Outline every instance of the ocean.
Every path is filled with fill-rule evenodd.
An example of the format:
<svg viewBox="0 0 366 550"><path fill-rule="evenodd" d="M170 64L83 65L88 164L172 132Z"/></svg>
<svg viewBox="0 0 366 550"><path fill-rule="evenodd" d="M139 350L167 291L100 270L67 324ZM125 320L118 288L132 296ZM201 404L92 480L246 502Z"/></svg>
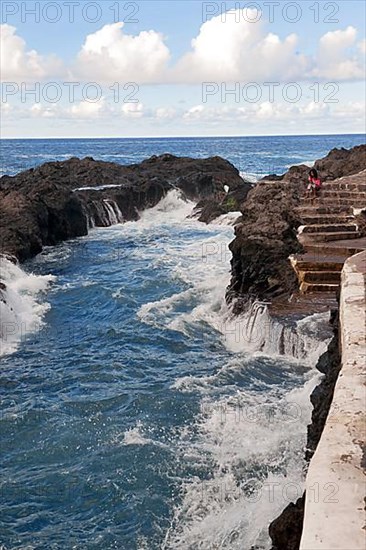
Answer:
<svg viewBox="0 0 366 550"><path fill-rule="evenodd" d="M278 356L275 333L264 316L259 327L268 339L264 347L247 335L248 318L233 319L223 297L231 276L228 245L233 238L233 216L225 216L206 226L189 217L194 206L174 191L153 208L143 212L139 221L90 230L89 236L47 248L35 258L18 267L3 259L0 263L2 275L8 286L12 310L0 301L0 314L7 322L0 341L0 382L1 494L0 547L5 550L110 550L242 550L269 549L268 524L290 502L301 496L303 489L306 428L311 416L310 394L321 378L315 367L317 357L325 350L330 334L327 314L315 315L297 323L299 338L292 354ZM86 156L127 164L164 152L193 157L224 156L253 181L267 173L283 173L291 164L312 163L334 147L351 147L364 142L364 136L342 136L65 140L2 140L1 173L12 174L47 161Z"/></svg>

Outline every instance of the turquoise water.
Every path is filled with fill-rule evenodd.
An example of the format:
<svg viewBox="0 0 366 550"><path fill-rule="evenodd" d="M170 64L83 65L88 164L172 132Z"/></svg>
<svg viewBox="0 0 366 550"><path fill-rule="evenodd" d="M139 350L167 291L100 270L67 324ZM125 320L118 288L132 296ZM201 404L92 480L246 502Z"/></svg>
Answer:
<svg viewBox="0 0 366 550"><path fill-rule="evenodd" d="M7 263L2 265L22 328L3 339L0 378L1 404L1 501L0 544L9 549L141 549L250 549L251 545L268 548L267 524L284 506L302 493L303 451L311 409L308 398L318 379L314 359L324 344L312 345L313 357L280 357L251 348L225 305L224 296L230 277L230 256L227 247L234 234L228 219L208 226L187 218L194 206L173 192L156 207L145 212L139 222L92 230L89 236L48 249L20 269ZM129 162L164 150L194 156L222 153L247 172L265 171L266 157L259 154L251 166L245 163L255 139L251 137L245 148L242 140L104 141L21 141L4 146L8 172L46 160L47 154L59 159L69 154ZM303 138L258 139L256 149L278 154L275 161L280 172L294 159L296 139L304 141L304 153L298 152L298 161L320 158L327 143ZM325 316L305 321L319 330L326 324Z"/></svg>

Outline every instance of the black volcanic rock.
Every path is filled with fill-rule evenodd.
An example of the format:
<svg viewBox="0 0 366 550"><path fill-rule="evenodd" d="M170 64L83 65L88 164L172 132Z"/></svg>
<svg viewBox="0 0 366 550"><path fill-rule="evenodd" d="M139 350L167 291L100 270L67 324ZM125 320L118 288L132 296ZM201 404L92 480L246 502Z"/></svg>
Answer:
<svg viewBox="0 0 366 550"><path fill-rule="evenodd" d="M360 145L348 150L343 148L339 149L335 148L323 159L316 161L315 167L321 174L323 181L332 180L346 176L356 174L360 172L366 168L366 145Z"/></svg>
<svg viewBox="0 0 366 550"><path fill-rule="evenodd" d="M86 235L90 225L107 226L112 223L108 215L106 203L111 202L116 205L124 221L139 219L139 211L156 205L170 190L177 189L186 198L197 202L204 199L218 202L224 191L224 186L228 186L231 192L246 194L249 188L240 176L238 170L227 161L219 157L204 159L181 158L166 154L158 157L155 156L138 164L126 166L113 163L97 161L90 157L81 160L75 157L63 162L50 162L20 173L14 177L4 176L0 179L0 253L7 253L15 256L22 261L39 253L44 245L54 245L66 239Z"/></svg>
<svg viewBox="0 0 366 550"><path fill-rule="evenodd" d="M195 209L199 216L199 221L206 223L210 223L218 217L231 212L240 212L243 207L249 191L253 188L253 184L244 180L242 185L236 188L232 188L228 193L223 192L220 196L201 200L197 205L196 209Z"/></svg>
<svg viewBox="0 0 366 550"><path fill-rule="evenodd" d="M272 522L269 528L269 532L273 545L271 550L299 550L302 533L305 501L305 494L294 503L290 503L284 510L278 518Z"/></svg>
<svg viewBox="0 0 366 550"><path fill-rule="evenodd" d="M297 278L288 260L290 254L301 250L301 246L297 240L296 229L300 224L295 213L295 208L300 202L300 192L296 183L276 182L261 182L250 192L242 208L242 222L235 228L236 237L229 247L232 253L232 279L227 295L229 300L238 299L235 310L238 314L245 305L246 300L253 296L262 299L271 299L289 294L297 288Z"/></svg>
<svg viewBox="0 0 366 550"><path fill-rule="evenodd" d="M320 440L328 415L333 398L334 391L341 367L341 362L338 327L338 314L333 315L332 325L333 323L334 336L328 347L327 351L320 357L316 367L324 376L320 384L314 390L311 395L311 402L313 406L312 417L311 423L308 427L307 438L306 460L310 460L314 453Z"/></svg>

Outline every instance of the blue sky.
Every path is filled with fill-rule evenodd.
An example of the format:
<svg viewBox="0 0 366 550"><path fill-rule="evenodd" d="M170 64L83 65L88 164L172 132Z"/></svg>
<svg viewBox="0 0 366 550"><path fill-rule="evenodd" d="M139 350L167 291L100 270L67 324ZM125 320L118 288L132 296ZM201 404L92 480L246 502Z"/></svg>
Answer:
<svg viewBox="0 0 366 550"><path fill-rule="evenodd" d="M2 136L8 137L128 136L181 135L250 135L261 134L364 132L364 76L365 4L362 0L277 2L201 2L196 0L121 2L112 1L90 2L82 0L74 3L74 22L69 22L70 6L65 2L4 2L2 8L2 81L14 84L13 88L2 87ZM55 81L60 87L60 99L54 104L44 97L45 85ZM99 85L100 97L93 103L83 97L83 88L89 81ZM130 103L123 87L126 82L135 82L138 90L133 97L139 103ZM247 83L255 83L260 94L257 102L248 101L246 90ZM75 96L71 102L63 82L79 82ZM295 83L302 93L294 103L288 96L290 82ZM202 101L207 81L218 86L217 92ZM40 97L24 93L24 86L39 85ZM117 80L119 84L119 102L114 102L111 87ZM265 82L276 83L274 97L270 98ZM117 25L130 15L137 21ZM237 97L224 91L235 88ZM39 14L39 22L31 12L36 9ZM51 22L57 15L59 22Z"/></svg>

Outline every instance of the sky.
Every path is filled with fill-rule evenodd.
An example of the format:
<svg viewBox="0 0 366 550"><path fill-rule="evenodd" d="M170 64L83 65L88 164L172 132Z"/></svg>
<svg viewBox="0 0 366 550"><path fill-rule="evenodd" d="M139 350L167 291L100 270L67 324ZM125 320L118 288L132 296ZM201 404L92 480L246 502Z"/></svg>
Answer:
<svg viewBox="0 0 366 550"><path fill-rule="evenodd" d="M1 137L125 137L365 133L365 39L366 13L364 0L315 0L239 2L185 0L101 1L11 1L3 0L1 6Z"/></svg>

